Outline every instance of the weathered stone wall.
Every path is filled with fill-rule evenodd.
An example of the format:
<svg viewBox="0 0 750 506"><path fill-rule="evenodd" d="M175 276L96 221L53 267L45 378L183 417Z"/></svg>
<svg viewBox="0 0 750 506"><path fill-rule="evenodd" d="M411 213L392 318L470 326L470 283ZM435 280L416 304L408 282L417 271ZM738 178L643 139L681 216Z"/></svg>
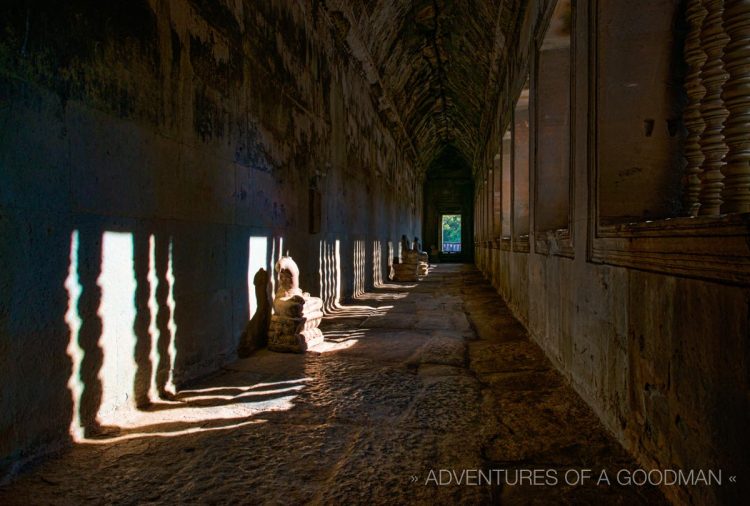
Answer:
<svg viewBox="0 0 750 506"><path fill-rule="evenodd" d="M555 365L566 374L577 391L592 406L605 424L648 469L722 469L725 480L722 487L665 487L665 493L678 503L713 504L733 504L745 493L748 485L728 483L729 475L743 476L747 473L748 423L748 335L750 331L750 291L746 288L594 264L581 260L481 248L482 258L497 258L483 270L527 327L532 338L542 346Z"/></svg>
<svg viewBox="0 0 750 506"><path fill-rule="evenodd" d="M79 416L84 427L93 424L97 410L145 400L155 370L163 386L170 379L179 384L214 370L235 358L237 345L256 303L252 280L255 272L288 250L300 266L302 288L331 300L384 275L389 240L395 244L401 234L420 236L422 201L416 165L378 108L378 98L321 2L146 0L108 3L74 0L66 3L6 1L0 9L0 224L2 269L0 286L0 477L9 474L18 464L68 441L70 421ZM320 232L309 234L308 201L310 186L318 186L322 198ZM366 269L354 255L355 247L365 251ZM371 267L374 258L382 258L381 273Z"/></svg>
<svg viewBox="0 0 750 506"><path fill-rule="evenodd" d="M648 265L647 258L656 258L659 250L641 251L643 268L635 269L591 261L593 248L600 248L595 229L596 201L592 200L594 139L589 133L589 122L594 111L589 88L596 71L589 66L591 43L598 36L590 31L590 2L575 2L575 97L572 176L575 180L571 231L574 249L570 257L538 250L532 225L529 254L504 247L500 241L477 243L477 263L552 360L607 426L640 461L645 469L723 470L723 486L663 487L665 494L677 504L740 504L750 492L747 481L740 478L750 473L748 426L750 422L750 339L750 290L746 284L718 279L711 265L732 243L730 237L718 235L701 244L701 234L680 237L670 256L691 262L692 276L672 275L669 263ZM626 134L598 146L613 160L621 147L644 145L643 119L656 118L655 143L673 143L661 113L669 108L673 87L681 85L653 79L653 75L632 75L633 83L653 82L639 93L670 88L648 111L633 109L630 104L620 104L619 117L599 116L598 122L617 121ZM647 40L657 54L670 42L666 39L654 40L650 24L672 19L675 37L679 36L681 2L648 3L659 15L639 16L641 23L621 32L615 24L601 29L627 37L623 45L629 48ZM643 194L631 190L622 197L633 201L649 198L662 176L664 205L673 204L673 181L681 166L673 160L670 166L656 160L648 176L652 178ZM522 29L506 66L506 80L519 90L530 60L528 31ZM492 138L482 158L487 168L500 142L514 103L500 103ZM618 192L617 181L605 189L609 200ZM542 8L528 22L533 26L545 14ZM746 240L748 229L746 218L739 227ZM609 54L608 66L617 65L617 55ZM728 483L729 475L736 475L739 483ZM623 239L625 253L633 239ZM663 237L681 233L667 229ZM610 109L619 105L609 101ZM532 188L534 175L532 150Z"/></svg>

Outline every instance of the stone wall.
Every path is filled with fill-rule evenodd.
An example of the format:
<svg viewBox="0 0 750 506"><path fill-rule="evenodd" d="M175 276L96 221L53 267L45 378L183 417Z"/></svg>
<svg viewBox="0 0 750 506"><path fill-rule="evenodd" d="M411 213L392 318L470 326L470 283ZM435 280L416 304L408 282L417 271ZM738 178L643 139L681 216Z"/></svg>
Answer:
<svg viewBox="0 0 750 506"><path fill-rule="evenodd" d="M664 494L677 504L740 504L748 494L749 449L750 390L750 290L748 286L748 215L684 218L675 201L674 180L679 180L685 163L672 155L684 138L684 129L673 109L684 72L679 62L684 3L668 1L646 2L650 14L645 15L639 6L603 1L575 2L573 97L571 227L558 236L535 233L534 201L531 207L531 234L527 253L513 240L504 241L487 230L477 230L476 262L557 367L564 372L581 396L592 406L608 429L638 458L645 469L723 470L723 486L663 487ZM674 79L661 79L662 68L626 76L640 106L608 96L628 88L615 80L605 81L590 64L597 56L593 45L603 32L591 31L591 6L606 9L608 5L638 13L639 24L619 25L617 19L606 26L607 33L617 33L627 51L641 51L640 61L655 56ZM507 59L506 80L519 91L528 68L533 68L533 34L549 15L548 7L529 2L530 13ZM517 91L508 102L498 104L498 119L477 171L489 169L508 123ZM640 156L635 171L620 171L615 178L596 178L619 162ZM630 211L620 213L621 220L640 222L612 227L610 209L619 204L631 210L646 206L635 219ZM631 55L608 49L605 69L627 65ZM596 115L596 99L609 99L607 115ZM534 200L535 168L533 140L530 179ZM537 200L554 188L536 189ZM608 162L606 167L597 166L597 155ZM649 206L654 199L661 199L662 207ZM731 475L737 476L737 484L727 481ZM643 130L651 122L654 132Z"/></svg>
<svg viewBox="0 0 750 506"><path fill-rule="evenodd" d="M722 469L725 481L722 487L665 487L664 493L678 503L727 504L738 502L748 485L728 483L729 475L744 476L748 468L745 450L748 446L748 348L750 291L746 288L589 263L582 260L481 248L483 270L556 366L566 374L577 391L592 406L605 424L641 462L646 469Z"/></svg>
<svg viewBox="0 0 750 506"><path fill-rule="evenodd" d="M270 268L280 253L289 251L302 269L301 287L331 301L385 276L389 241L395 245L402 234L421 236L421 185L418 168L377 106L379 98L322 3L285 1L142 0L108 3L74 0L66 3L6 1L0 11L0 228L3 268L0 278L0 477L8 475L24 462L71 440L71 422L91 428L98 412L147 401L155 375L162 389L208 373L236 358L237 345L256 304L252 279L259 268ZM319 221L310 215L311 188L321 195ZM373 257L383 264L372 268Z"/></svg>

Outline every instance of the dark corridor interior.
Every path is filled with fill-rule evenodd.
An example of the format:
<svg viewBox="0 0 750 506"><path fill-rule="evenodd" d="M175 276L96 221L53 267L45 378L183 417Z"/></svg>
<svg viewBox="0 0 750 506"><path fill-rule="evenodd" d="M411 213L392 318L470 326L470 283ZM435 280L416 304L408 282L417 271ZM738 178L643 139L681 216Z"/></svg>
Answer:
<svg viewBox="0 0 750 506"><path fill-rule="evenodd" d="M424 185L424 203L423 220L424 249L437 261L461 262L472 263L474 259L473 218L474 205L473 203L474 185L470 166L464 155L453 146L449 145L442 149L436 159L428 168ZM445 253L442 246L441 221L442 215L461 215L461 247L458 253Z"/></svg>
<svg viewBox="0 0 750 506"><path fill-rule="evenodd" d="M41 503L293 503L330 504L458 503L475 504L743 504L750 495L750 83L750 0L67 0L2 0L0 12L0 504L29 504L42 486ZM485 487L434 485L428 471L519 471L546 466L551 474L584 468L695 471L677 483L521 486L511 480ZM703 483L699 477L722 470L723 483Z"/></svg>

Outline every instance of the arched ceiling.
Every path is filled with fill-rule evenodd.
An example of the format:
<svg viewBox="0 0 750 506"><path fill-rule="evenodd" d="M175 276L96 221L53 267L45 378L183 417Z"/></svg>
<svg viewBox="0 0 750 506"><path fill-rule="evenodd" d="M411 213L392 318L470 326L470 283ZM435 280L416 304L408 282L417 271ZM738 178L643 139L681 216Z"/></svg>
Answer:
<svg viewBox="0 0 750 506"><path fill-rule="evenodd" d="M472 172L471 165L461 151L451 144L447 144L437 152L427 168L427 179L447 179L451 180L468 179L472 179Z"/></svg>
<svg viewBox="0 0 750 506"><path fill-rule="evenodd" d="M448 147L458 150L465 160L473 161L484 115L493 113L500 84L498 71L506 40L510 40L520 4L520 0L325 0L325 7L340 36L346 41L353 56L361 61L365 73L378 97L378 108L393 123L398 134L413 153L425 171Z"/></svg>

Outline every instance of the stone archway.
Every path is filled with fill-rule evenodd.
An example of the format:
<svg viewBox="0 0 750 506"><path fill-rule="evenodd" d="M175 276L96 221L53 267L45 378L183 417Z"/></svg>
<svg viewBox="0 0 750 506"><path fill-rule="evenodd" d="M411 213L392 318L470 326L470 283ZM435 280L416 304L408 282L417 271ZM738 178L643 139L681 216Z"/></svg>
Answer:
<svg viewBox="0 0 750 506"><path fill-rule="evenodd" d="M474 248L472 235L473 227L473 203L474 185L469 164L461 152L451 145L447 145L439 153L428 169L424 189L424 221L423 225L424 249L431 254L431 260L463 262L472 262L474 257ZM458 252L432 254L433 245L437 251L442 250L441 241L441 219L443 215L461 215L461 246Z"/></svg>

